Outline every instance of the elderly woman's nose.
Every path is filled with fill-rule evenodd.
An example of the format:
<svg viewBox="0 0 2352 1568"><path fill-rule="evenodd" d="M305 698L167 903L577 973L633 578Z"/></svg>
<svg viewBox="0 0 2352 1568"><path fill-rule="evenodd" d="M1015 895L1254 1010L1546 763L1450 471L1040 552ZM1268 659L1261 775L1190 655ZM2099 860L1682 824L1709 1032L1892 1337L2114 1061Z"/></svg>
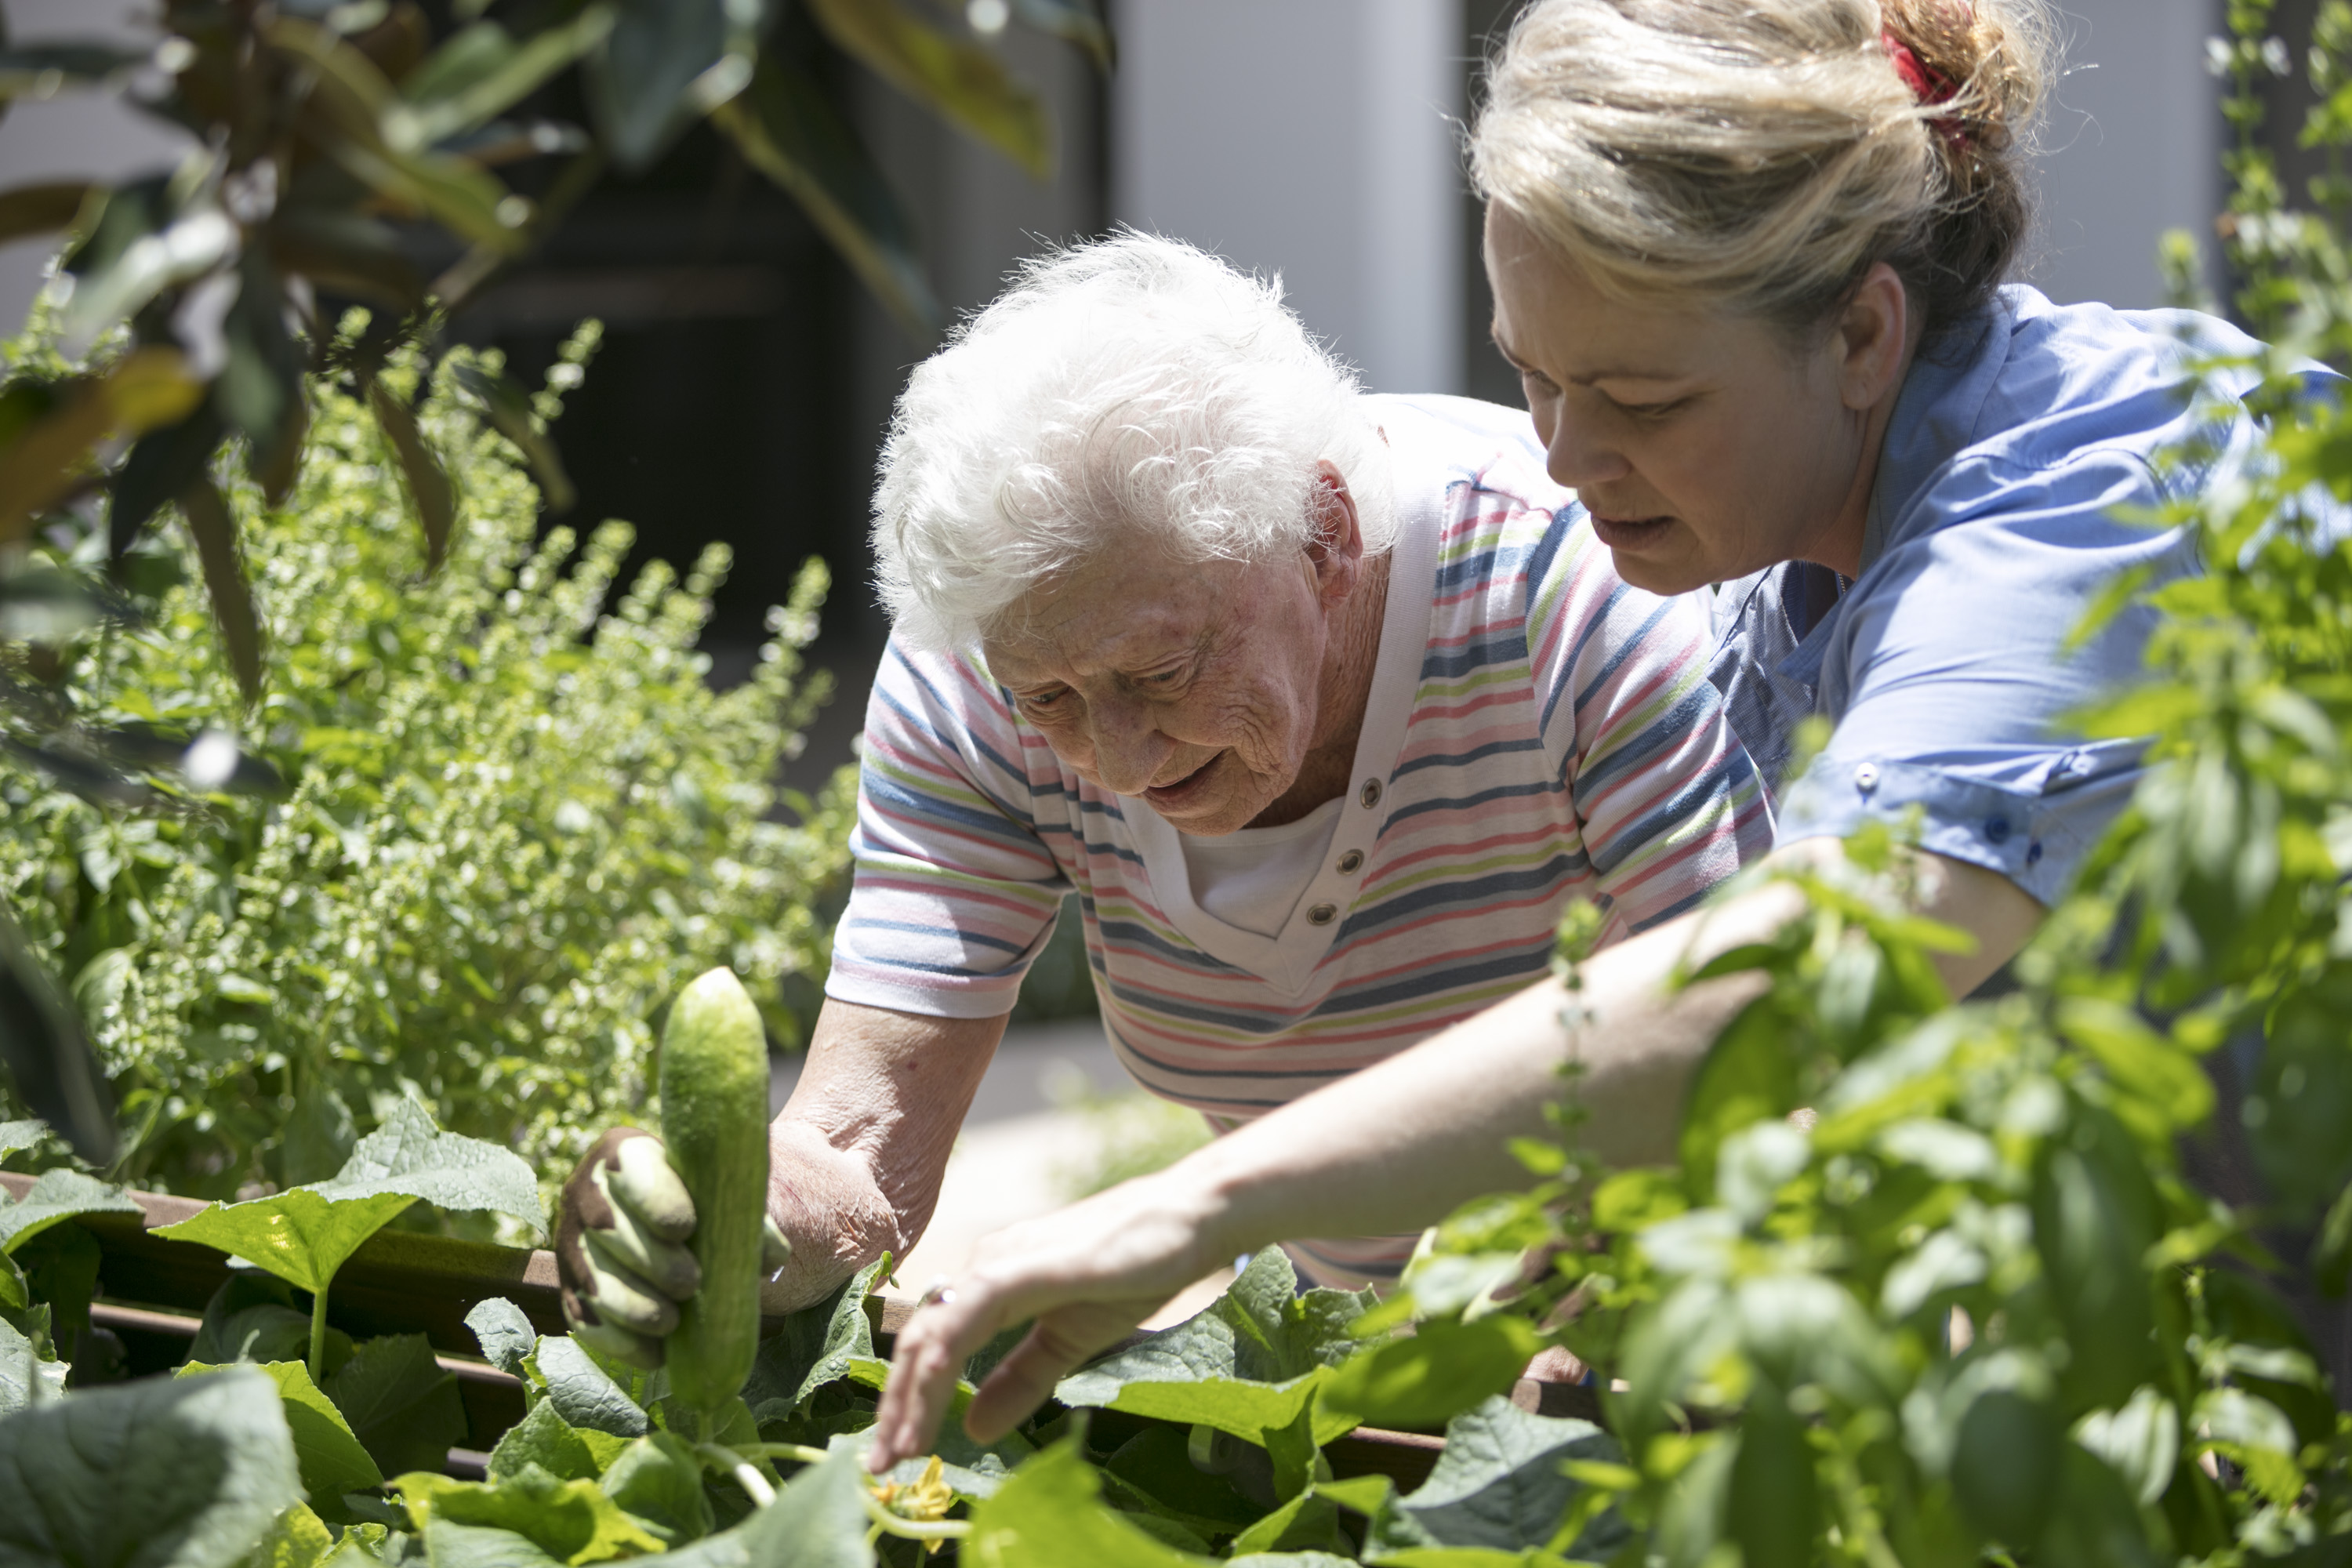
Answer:
<svg viewBox="0 0 2352 1568"><path fill-rule="evenodd" d="M1151 715L1140 704L1100 703L1089 710L1096 771L1102 786L1120 795L1138 795L1155 782L1157 773L1174 748L1174 742L1159 731Z"/></svg>

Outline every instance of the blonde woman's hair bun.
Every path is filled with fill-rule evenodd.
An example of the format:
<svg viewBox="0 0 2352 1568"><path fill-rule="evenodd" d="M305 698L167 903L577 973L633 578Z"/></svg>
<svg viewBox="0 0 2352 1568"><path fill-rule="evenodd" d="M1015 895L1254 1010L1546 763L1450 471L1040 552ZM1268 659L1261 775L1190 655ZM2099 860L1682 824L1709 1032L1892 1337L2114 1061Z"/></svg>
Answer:
<svg viewBox="0 0 2352 1568"><path fill-rule="evenodd" d="M1469 141L1475 184L1595 285L1625 297L1677 297L1733 309L1800 331L1820 322L1877 262L1892 265L1935 331L1978 310L2011 269L2030 226L2032 138L2052 75L2051 28L2044 0L1538 0L1522 11L1486 68L1484 97Z"/></svg>

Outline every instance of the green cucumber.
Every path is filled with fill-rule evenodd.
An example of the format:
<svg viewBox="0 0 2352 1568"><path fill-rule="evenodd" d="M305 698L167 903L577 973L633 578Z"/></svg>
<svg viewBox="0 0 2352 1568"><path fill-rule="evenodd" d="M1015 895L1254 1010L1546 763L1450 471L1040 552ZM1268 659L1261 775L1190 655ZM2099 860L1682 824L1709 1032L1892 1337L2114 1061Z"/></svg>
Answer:
<svg viewBox="0 0 2352 1568"><path fill-rule="evenodd" d="M758 1346L763 1226L768 1194L768 1063L763 1026L755 1005L730 970L720 966L701 975L683 991L672 1006L663 1035L658 1070L662 1135L669 1157L693 1200L697 1219L688 1244L701 1268L700 1289L680 1307L678 1326L667 1340L665 1359L673 1394L689 1409L713 1415L739 1394L750 1373Z"/></svg>

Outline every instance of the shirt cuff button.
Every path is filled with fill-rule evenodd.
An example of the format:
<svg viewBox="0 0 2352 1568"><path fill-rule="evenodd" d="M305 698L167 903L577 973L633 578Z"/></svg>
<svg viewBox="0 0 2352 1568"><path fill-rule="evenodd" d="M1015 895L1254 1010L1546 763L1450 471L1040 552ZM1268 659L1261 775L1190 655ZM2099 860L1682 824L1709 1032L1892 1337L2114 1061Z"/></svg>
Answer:
<svg viewBox="0 0 2352 1568"><path fill-rule="evenodd" d="M1865 795L1874 792L1880 781L1880 772L1874 763L1865 763L1856 766L1853 780L1857 790Z"/></svg>

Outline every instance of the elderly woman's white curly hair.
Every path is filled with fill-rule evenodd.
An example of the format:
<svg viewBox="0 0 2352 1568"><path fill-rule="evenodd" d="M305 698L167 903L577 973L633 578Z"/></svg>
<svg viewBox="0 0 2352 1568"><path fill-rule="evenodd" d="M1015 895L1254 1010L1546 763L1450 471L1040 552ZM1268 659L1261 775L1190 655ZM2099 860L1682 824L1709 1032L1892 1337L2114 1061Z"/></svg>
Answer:
<svg viewBox="0 0 2352 1568"><path fill-rule="evenodd" d="M1280 280L1260 281L1184 243L1129 231L1027 262L1011 288L917 369L898 402L879 464L873 532L880 590L902 643L930 649L970 647L1033 587L1115 548L1157 547L1186 560L1272 561L1305 547L1315 528L1311 501L1318 461L1328 460L1349 481L1369 553L1388 549L1395 526L1380 436L1359 403L1356 374L1312 338L1282 300Z"/></svg>

